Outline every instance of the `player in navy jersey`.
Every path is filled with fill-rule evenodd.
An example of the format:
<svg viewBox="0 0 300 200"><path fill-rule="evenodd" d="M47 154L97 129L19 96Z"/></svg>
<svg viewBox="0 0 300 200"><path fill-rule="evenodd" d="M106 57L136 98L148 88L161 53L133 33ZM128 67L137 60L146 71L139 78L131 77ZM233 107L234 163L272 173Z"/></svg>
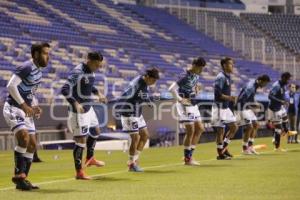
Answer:
<svg viewBox="0 0 300 200"><path fill-rule="evenodd" d="M199 56L198 58L194 59L191 67L187 71L182 74L178 81L172 84L169 89L173 96L176 101L177 112L179 116L179 122L185 125L186 132L183 143L184 143L184 161L185 165L199 165L199 163L192 158L195 149L204 130L204 127L201 121L201 117L198 106L194 99L200 90L200 86L198 85L199 77L202 71L206 64L205 60Z"/></svg>
<svg viewBox="0 0 300 200"><path fill-rule="evenodd" d="M73 151L73 155L76 172L76 179L90 180L91 178L85 174L82 164L83 149L87 146L87 153L85 162L85 166L89 166L94 165L100 167L106 164L102 161L96 160L94 156L94 149L97 139L100 134L99 122L92 106L92 95L98 95L100 103L106 103L106 99L97 89L94 85L95 83L95 72L102 67L103 56L98 52L90 52L88 54L86 63L82 63L77 66L71 71L67 81L63 86L61 92L66 98L69 104L69 116L68 125L74 136L75 145Z"/></svg>
<svg viewBox="0 0 300 200"><path fill-rule="evenodd" d="M242 123L240 124L244 126L243 145L243 153L247 155L255 154L259 154L258 153L253 147L254 139L256 135L259 126L257 121L257 117L254 110L257 108L257 104L255 101L255 97L257 89L265 87L270 81L270 79L268 75L262 75L257 78L258 79L252 80L251 80L244 86L240 92L237 102L237 106L239 113L240 118Z"/></svg>
<svg viewBox="0 0 300 200"><path fill-rule="evenodd" d="M273 141L275 148L276 151L284 151L286 150L280 148L280 142L281 134L285 132L285 134L289 132L288 122L288 118L286 108L289 104L285 96L286 88L292 76L289 72L286 72L281 75L281 79L273 84L269 94L269 101L270 99L268 110L268 117L269 121L273 124L273 134L274 136Z"/></svg>
<svg viewBox="0 0 300 200"><path fill-rule="evenodd" d="M154 66L153 68L147 69L145 74L138 76L132 80L127 88L119 99L118 106L118 112L121 116L121 120L123 131L129 134L131 138L131 142L129 150L129 159L128 163L129 171L134 172L143 172L143 169L139 168L138 161L139 157L148 139L149 135L146 123L142 114L142 104L147 102L147 104L151 103L148 92L148 86L154 85L159 78L159 71Z"/></svg>
<svg viewBox="0 0 300 200"><path fill-rule="evenodd" d="M228 147L231 138L233 138L238 128L236 121L237 121L236 117L230 108L230 103L236 104L237 97L231 95L231 85L232 83L230 74L233 72L234 63L231 58L227 57L221 60L222 72L217 75L214 86L215 104L212 109L212 125L217 132L217 140L216 138L217 146L217 150L218 154L217 159L221 160L225 159L229 159L233 156L228 152ZM229 132L224 135L225 126L229 126Z"/></svg>
<svg viewBox="0 0 300 200"><path fill-rule="evenodd" d="M31 53L32 59L22 64L21 66L17 67L7 86L9 95L4 105L3 112L4 118L14 134L16 139L16 144L14 154L15 166L14 175L12 180L16 185L16 189L24 190L39 189L38 187L31 184L27 179L30 169L34 153L36 149L36 138L35 136L36 130L34 122L34 118L39 118L42 112L41 108L37 104L35 96L36 91L42 79L42 69L47 66L49 59L50 44L46 43L33 44L31 48Z"/></svg>

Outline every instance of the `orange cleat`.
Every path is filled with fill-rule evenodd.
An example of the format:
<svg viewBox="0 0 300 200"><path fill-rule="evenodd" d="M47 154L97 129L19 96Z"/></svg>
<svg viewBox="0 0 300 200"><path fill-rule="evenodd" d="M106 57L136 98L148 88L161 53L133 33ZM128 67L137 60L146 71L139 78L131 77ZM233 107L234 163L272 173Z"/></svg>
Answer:
<svg viewBox="0 0 300 200"><path fill-rule="evenodd" d="M76 175L76 179L79 180L91 180L91 177L87 176L83 170L82 169L78 171L77 171Z"/></svg>
<svg viewBox="0 0 300 200"><path fill-rule="evenodd" d="M93 165L98 167L102 167L105 166L105 162L97 160L93 157L91 158L90 159L85 161L85 167L89 167Z"/></svg>

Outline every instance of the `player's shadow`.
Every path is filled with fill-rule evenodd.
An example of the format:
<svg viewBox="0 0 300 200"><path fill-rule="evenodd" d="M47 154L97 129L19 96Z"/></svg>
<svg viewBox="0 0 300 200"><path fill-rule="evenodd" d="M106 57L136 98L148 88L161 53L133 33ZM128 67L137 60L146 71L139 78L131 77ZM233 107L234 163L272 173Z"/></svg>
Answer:
<svg viewBox="0 0 300 200"><path fill-rule="evenodd" d="M250 157L238 157L232 159L234 160L256 160L259 158L252 156Z"/></svg>
<svg viewBox="0 0 300 200"><path fill-rule="evenodd" d="M205 168L207 167L208 168L216 168L229 167L230 165L230 167L233 165L229 164L200 164L202 165L196 167Z"/></svg>
<svg viewBox="0 0 300 200"><path fill-rule="evenodd" d="M126 181L132 181L132 179L126 178L118 178L114 177L102 176L96 176L95 178L94 176L92 181L98 181L107 182L111 182Z"/></svg>
<svg viewBox="0 0 300 200"><path fill-rule="evenodd" d="M277 153L276 152L272 153L263 153L258 156L261 157L268 157L281 156L285 154L285 152L281 152Z"/></svg>
<svg viewBox="0 0 300 200"><path fill-rule="evenodd" d="M175 173L178 171L174 170L145 170L144 173L147 174L170 174Z"/></svg>
<svg viewBox="0 0 300 200"><path fill-rule="evenodd" d="M32 190L32 192L40 193L49 194L59 194L66 193L79 192L79 190L67 189L60 189L56 188L54 189L44 189L36 190ZM81 191L80 189L80 192L90 192L88 191Z"/></svg>
<svg viewBox="0 0 300 200"><path fill-rule="evenodd" d="M288 152L295 153L296 153L300 152L300 149L294 149L292 150L288 150Z"/></svg>

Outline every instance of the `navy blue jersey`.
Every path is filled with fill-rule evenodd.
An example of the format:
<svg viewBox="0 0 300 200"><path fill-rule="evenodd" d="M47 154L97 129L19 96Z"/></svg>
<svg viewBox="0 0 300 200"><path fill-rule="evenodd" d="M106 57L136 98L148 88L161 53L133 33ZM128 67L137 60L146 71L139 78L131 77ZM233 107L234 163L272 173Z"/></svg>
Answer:
<svg viewBox="0 0 300 200"><path fill-rule="evenodd" d="M195 97L195 95L194 88L199 80L199 75L191 73L190 71L186 71L185 73L181 74L179 79L177 82L178 88L179 86L178 92L181 98L187 98L191 99Z"/></svg>
<svg viewBox="0 0 300 200"><path fill-rule="evenodd" d="M257 85L256 80L250 80L242 89L238 97L238 101L237 99L238 104L240 104L241 108L244 109L245 104L250 103L254 103L255 101L255 95L258 87L258 83Z"/></svg>
<svg viewBox="0 0 300 200"><path fill-rule="evenodd" d="M33 98L42 78L42 72L40 68L39 68L34 64L32 60L29 60L16 69L14 73L15 74L20 77L22 81L18 86L18 90L21 96L24 100L27 105L31 106ZM7 99L7 101L9 104L14 106L20 108L20 105L15 101L11 95L9 95Z"/></svg>
<svg viewBox="0 0 300 200"><path fill-rule="evenodd" d="M270 100L269 104L269 108L273 111L275 112L280 110L282 105L282 101L285 101L285 85L280 81L276 81L272 86L272 87L269 94L269 100Z"/></svg>
<svg viewBox="0 0 300 200"><path fill-rule="evenodd" d="M139 117L142 113L142 111L141 104L145 102L150 102L150 100L148 92L148 87L142 76L138 76L131 81L120 98L118 103L120 104L119 108L121 109L119 113L124 116L134 116Z"/></svg>
<svg viewBox="0 0 300 200"><path fill-rule="evenodd" d="M94 85L95 79L95 73L90 70L86 64L82 63L77 66L71 71L66 83L63 86L61 92L66 98L69 103L70 103L72 111L76 113L76 110L74 106L74 102L78 101L78 103L82 104L83 107L85 112L88 112L91 106L92 98L92 94L97 94L97 90Z"/></svg>
<svg viewBox="0 0 300 200"><path fill-rule="evenodd" d="M214 99L217 106L221 106L224 109L228 108L230 103L230 102L223 99L220 97L223 95L231 96L231 85L232 83L230 75L229 75L224 72L220 72L217 76L214 85Z"/></svg>

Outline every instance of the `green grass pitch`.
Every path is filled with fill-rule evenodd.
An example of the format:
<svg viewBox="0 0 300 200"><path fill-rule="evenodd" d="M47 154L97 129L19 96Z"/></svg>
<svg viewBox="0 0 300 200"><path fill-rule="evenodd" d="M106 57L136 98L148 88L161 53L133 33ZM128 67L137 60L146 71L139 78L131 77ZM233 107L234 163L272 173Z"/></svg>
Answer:
<svg viewBox="0 0 300 200"><path fill-rule="evenodd" d="M293 200L300 199L300 145L292 144L283 146L288 148L289 152L274 152L271 143L271 138L256 139L256 144L268 144L267 149L263 150L261 155L255 156L247 156L241 155L241 140L234 140L230 146L231 152L237 156L232 160L216 161L215 143L199 144L195 153L195 158L201 162L201 166L197 167L186 166L182 165L182 147L160 148L154 148L146 150L142 153L140 162L145 171L144 173L137 173L127 172L126 162L127 154L120 151L109 152L103 151L96 152L96 156L106 162L106 166L102 168L91 167L87 169L87 174L94 176L92 181L79 181L74 179L74 173L71 151L39 151L40 157L46 162L35 164L34 162L29 178L33 183L37 183L41 188L40 190L26 192L16 191L10 180L12 174L13 152L0 152L0 200L75 200L80 199L85 200L102 199L107 200L118 199L123 200L152 199L167 200L182 199L229 200L262 200L266 199L275 200L289 199Z"/></svg>

